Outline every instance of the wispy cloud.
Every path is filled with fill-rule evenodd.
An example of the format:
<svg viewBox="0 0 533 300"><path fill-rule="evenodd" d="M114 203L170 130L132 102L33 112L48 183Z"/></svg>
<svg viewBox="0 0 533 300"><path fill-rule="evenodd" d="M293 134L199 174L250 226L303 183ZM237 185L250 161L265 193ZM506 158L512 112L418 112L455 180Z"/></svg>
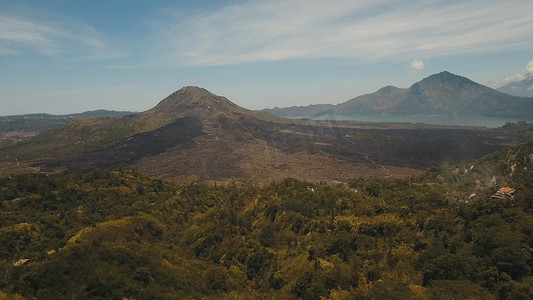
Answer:
<svg viewBox="0 0 533 300"><path fill-rule="evenodd" d="M486 85L493 88L498 88L503 86L511 82L519 82L525 79L529 76L532 76L533 72L533 60L530 60L527 64L525 69L528 74L524 75L525 74L517 74L503 78L493 80L486 82Z"/></svg>
<svg viewBox="0 0 533 300"><path fill-rule="evenodd" d="M517 82L521 81L526 78L526 76L522 74L516 74L514 75L486 82L486 85L490 87L495 89L503 86L511 82Z"/></svg>
<svg viewBox="0 0 533 300"><path fill-rule="evenodd" d="M61 35L60 31L52 27L23 20L0 15L0 51L5 54L15 54L19 53L25 49L34 49L45 55L51 55L57 52L57 50L53 42L53 37Z"/></svg>
<svg viewBox="0 0 533 300"><path fill-rule="evenodd" d="M300 58L342 57L363 59L419 57L428 57L467 53L533 48L533 25L531 21L532 1L526 0L492 1L421 1L369 0L354 1L350 0L279 0L265 1L251 0L238 5L231 5L215 11L198 12L191 15L153 22L158 40L157 56L169 63L177 65L221 65Z"/></svg>
<svg viewBox="0 0 533 300"><path fill-rule="evenodd" d="M88 25L73 21L56 22L37 20L31 20L19 17L0 15L0 55L19 55L30 52L34 52L47 56L63 55L93 60L118 57L126 54L115 49L107 43L101 33Z"/></svg>

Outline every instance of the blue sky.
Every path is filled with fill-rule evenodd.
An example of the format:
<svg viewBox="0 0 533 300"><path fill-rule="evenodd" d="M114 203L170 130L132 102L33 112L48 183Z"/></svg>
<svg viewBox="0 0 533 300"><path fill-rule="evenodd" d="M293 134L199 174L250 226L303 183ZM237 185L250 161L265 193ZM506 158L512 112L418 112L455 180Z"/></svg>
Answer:
<svg viewBox="0 0 533 300"><path fill-rule="evenodd" d="M405 88L429 75L446 70L493 87L518 78L533 67L533 0L472 1L322 0L205 1L97 0L90 1L60 0L12 1L0 0L0 115L7 115L42 112L60 114L99 109L141 111L151 108L167 95L186 85L201 86L242 106L251 109L320 103L340 103L359 95L373 92L387 84Z"/></svg>

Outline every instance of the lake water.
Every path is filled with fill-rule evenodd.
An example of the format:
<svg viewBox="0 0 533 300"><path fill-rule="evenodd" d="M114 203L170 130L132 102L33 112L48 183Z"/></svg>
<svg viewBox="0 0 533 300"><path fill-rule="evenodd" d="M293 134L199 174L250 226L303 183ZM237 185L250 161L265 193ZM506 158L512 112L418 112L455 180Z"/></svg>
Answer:
<svg viewBox="0 0 533 300"><path fill-rule="evenodd" d="M533 117L529 118L515 118L495 117L473 116L463 116L431 115L355 115L347 116L328 114L313 118L306 117L315 120L335 120L340 121L347 120L359 122L400 123L420 123L432 125L461 126L476 126L494 128L503 126L506 122L513 122L524 121L528 123L533 123ZM296 119L306 118L304 117L293 117Z"/></svg>

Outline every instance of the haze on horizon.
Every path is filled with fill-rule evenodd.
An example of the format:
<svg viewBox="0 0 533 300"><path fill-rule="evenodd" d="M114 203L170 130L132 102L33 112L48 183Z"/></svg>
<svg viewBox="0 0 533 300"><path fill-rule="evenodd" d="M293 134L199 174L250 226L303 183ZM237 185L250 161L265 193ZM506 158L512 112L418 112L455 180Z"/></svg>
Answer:
<svg viewBox="0 0 533 300"><path fill-rule="evenodd" d="M446 70L495 88L533 71L533 2L528 0L492 1L427 1L365 0L361 1L289 0L256 1L252 0L198 1L104 1L76 2L64 0L38 1L0 0L0 116L41 112L61 114L100 109L142 111L152 107L169 94L183 86L194 85L226 97L242 107L254 109L323 103L338 103L389 85L405 88L429 75Z"/></svg>

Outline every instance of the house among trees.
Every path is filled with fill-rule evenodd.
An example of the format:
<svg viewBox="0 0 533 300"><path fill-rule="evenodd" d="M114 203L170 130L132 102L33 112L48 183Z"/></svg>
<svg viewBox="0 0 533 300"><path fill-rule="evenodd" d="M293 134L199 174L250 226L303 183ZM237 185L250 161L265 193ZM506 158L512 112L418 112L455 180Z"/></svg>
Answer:
<svg viewBox="0 0 533 300"><path fill-rule="evenodd" d="M491 198L495 198L502 199L506 197L513 197L516 190L510 187L501 187L496 193L491 196Z"/></svg>

